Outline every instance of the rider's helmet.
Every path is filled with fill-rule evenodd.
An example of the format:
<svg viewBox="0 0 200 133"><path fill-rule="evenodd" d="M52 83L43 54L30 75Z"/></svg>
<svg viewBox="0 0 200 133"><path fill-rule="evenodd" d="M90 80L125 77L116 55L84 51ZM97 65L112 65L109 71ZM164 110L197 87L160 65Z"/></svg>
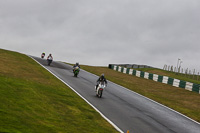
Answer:
<svg viewBox="0 0 200 133"><path fill-rule="evenodd" d="M77 62L76 65L77 66L80 64Z"/></svg>
<svg viewBox="0 0 200 133"><path fill-rule="evenodd" d="M105 78L104 77L104 73L101 74L101 79Z"/></svg>

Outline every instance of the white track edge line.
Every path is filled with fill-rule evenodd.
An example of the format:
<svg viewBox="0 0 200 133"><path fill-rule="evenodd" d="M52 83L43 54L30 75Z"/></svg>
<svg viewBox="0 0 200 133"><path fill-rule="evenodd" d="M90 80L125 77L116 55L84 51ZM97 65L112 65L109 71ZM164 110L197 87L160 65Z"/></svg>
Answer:
<svg viewBox="0 0 200 133"><path fill-rule="evenodd" d="M153 100L149 98L138 93L124 87L113 82L108 80L110 82L124 89L136 94L152 102L157 104L170 110L188 119L199 125L200 125L200 123L185 115L177 111L176 111L173 109L164 105ZM98 76L92 73L90 74L92 74L96 76ZM86 72L88 71L83 70Z"/></svg>
<svg viewBox="0 0 200 133"><path fill-rule="evenodd" d="M32 57L31 56L27 56L31 58L44 68L57 78L61 81L71 89L77 94L85 101L93 108L107 121L118 131L121 133L125 133L118 127L102 113L93 105L82 96L68 84L60 78L57 76L55 74L45 67Z"/></svg>

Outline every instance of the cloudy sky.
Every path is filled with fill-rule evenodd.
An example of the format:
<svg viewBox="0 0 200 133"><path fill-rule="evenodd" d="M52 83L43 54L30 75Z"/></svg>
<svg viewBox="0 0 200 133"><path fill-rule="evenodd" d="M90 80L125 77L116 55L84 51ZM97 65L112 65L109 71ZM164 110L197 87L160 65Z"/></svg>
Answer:
<svg viewBox="0 0 200 133"><path fill-rule="evenodd" d="M180 65L185 68L196 69L200 70L200 10L200 0L0 0L0 48L19 52L36 56L40 56L43 51L47 54L52 53L54 60L64 61L72 63L78 62L81 64L106 66L110 63L122 63L143 64L163 68L164 64L177 66L178 57L184 62Z"/></svg>

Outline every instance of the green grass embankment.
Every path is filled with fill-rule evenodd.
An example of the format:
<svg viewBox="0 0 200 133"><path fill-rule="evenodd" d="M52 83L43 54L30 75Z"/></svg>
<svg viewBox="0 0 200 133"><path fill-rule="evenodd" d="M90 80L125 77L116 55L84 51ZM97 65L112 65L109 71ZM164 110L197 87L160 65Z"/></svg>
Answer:
<svg viewBox="0 0 200 133"><path fill-rule="evenodd" d="M30 58L25 55L20 54L15 52L8 51L0 49L0 116L0 132L21 133L73 133L94 133L107 132L111 133L118 132L106 121L91 107L75 93L64 84L56 78Z"/></svg>
<svg viewBox="0 0 200 133"><path fill-rule="evenodd" d="M115 71L106 67L97 67L81 65L81 68L97 75L102 75L100 74L104 73L106 78L111 81L127 88L147 97L156 101L173 109L199 122L200 122L200 94L199 94L195 92L191 92L181 88L174 87L170 85L165 84L147 79L142 78L130 75Z"/></svg>

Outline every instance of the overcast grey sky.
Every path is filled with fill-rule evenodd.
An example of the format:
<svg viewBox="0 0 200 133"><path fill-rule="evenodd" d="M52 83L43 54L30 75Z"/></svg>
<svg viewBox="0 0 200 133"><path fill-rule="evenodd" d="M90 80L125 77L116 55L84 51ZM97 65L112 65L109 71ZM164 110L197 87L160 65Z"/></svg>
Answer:
<svg viewBox="0 0 200 133"><path fill-rule="evenodd" d="M144 64L156 67L163 68L164 64L177 66L178 57L183 61L182 66L185 68L196 69L200 70L200 63L199 59L200 55L200 0L0 0L0 48L19 52L36 56L40 56L43 51L47 54L52 53L54 60L64 61L72 63L78 62L82 64L106 66L110 63L127 63Z"/></svg>

